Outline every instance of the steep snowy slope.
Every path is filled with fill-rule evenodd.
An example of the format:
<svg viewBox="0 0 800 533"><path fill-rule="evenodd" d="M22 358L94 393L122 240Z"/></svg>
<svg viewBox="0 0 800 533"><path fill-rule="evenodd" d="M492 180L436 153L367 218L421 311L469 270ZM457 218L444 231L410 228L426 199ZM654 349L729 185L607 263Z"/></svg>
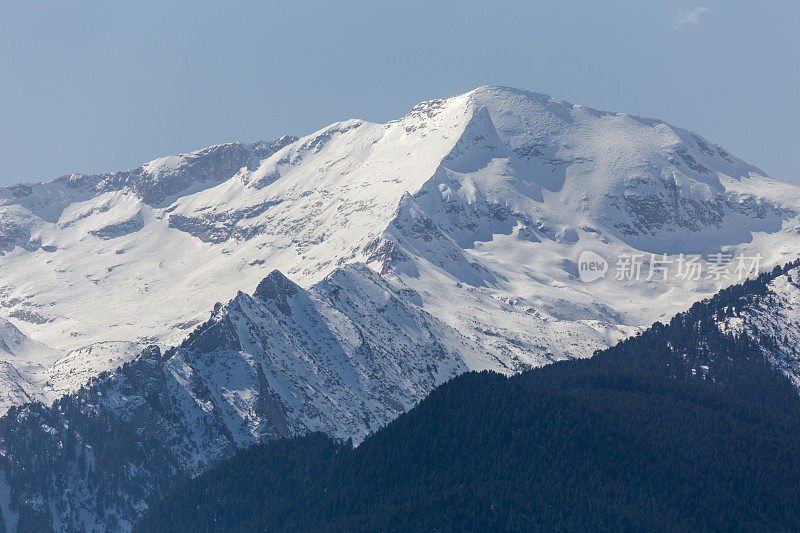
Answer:
<svg viewBox="0 0 800 533"><path fill-rule="evenodd" d="M2 257L4 291L9 314L17 312L22 329L51 346L70 348L105 340L119 340L172 342L181 338L184 330L198 323L214 301L226 301L241 288L251 290L270 271L277 267L305 285L321 279L339 265L354 258L356 251L387 226L402 195L429 179L457 136L459 122L469 109L456 105L430 127L437 135L407 133L423 124L414 114L400 122L384 126L355 121L340 123L292 143L289 138L271 144L269 151L254 154L250 148L236 158L223 149L156 161L142 167L140 187L129 185L125 180L73 177L29 189L7 190L3 218L9 221L8 238L18 235L19 245ZM210 166L213 179L202 178L167 197L144 194L174 173L191 177L198 172L188 166ZM219 163L220 151L234 161L227 165ZM248 170L254 158L262 157L259 168ZM56 206L54 198L67 198Z"/></svg>
<svg viewBox="0 0 800 533"><path fill-rule="evenodd" d="M484 357L476 366L496 365L508 373L550 361L591 353L656 320L666 318L735 279L613 280L614 262L626 253L697 253L761 254L762 269L796 257L800 187L772 179L697 135L654 120L594 110L516 89L485 87L457 97L420 104L402 119L381 125L355 120L335 124L308 136L247 145L236 143L158 160L131 171L95 176L71 175L44 184L11 186L0 191L0 313L29 337L61 351L116 342L168 345L179 343L217 301L226 302L240 290L251 292L266 274L277 268L305 289L345 264L363 262L398 289L414 291L420 307L479 345ZM611 263L607 278L588 285L578 280L576 260L585 249L598 252ZM93 359L108 360L100 348L84 351L82 376L92 375Z"/></svg>

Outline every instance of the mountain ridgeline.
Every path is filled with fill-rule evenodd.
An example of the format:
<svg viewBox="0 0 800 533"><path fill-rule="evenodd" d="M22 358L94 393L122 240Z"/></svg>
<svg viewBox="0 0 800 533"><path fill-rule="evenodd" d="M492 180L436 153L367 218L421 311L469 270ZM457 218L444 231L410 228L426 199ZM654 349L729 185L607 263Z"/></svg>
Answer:
<svg viewBox="0 0 800 533"><path fill-rule="evenodd" d="M800 523L800 399L793 384L776 366L772 355L783 340L743 329L735 333L719 326L766 301L777 278L797 279L798 261L727 289L681 314L588 359L560 362L510 377L488 372L464 374L435 389L423 402L356 446L318 433L262 444L246 449L168 495L145 515L135 531L329 531L648 530L790 530Z"/></svg>

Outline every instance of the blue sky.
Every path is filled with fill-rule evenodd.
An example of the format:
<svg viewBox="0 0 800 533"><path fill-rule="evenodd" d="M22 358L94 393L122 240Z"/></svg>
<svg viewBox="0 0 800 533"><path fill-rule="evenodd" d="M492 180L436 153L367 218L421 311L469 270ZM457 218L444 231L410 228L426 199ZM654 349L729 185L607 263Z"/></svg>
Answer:
<svg viewBox="0 0 800 533"><path fill-rule="evenodd" d="M696 131L775 176L800 181L800 3L793 1L751 2L729 1L479 2L398 1L394 2L107 2L16 2L1 0L0 15L0 184L44 180L72 171L93 172L130 168L160 156L183 152L226 141L276 138L283 134L304 135L335 121L356 117L377 122L397 118L419 101L461 93L483 84L507 85L547 93L576 104L655 117Z"/></svg>

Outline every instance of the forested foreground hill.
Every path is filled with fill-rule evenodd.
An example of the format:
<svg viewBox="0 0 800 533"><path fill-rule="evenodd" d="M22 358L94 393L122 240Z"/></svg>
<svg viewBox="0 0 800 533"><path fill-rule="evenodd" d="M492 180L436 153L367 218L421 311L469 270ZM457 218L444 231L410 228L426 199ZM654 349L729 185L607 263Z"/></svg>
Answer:
<svg viewBox="0 0 800 533"><path fill-rule="evenodd" d="M679 530L789 530L800 522L800 397L773 360L781 341L758 333L722 327L764 303L770 283L780 276L791 276L796 263L730 289L674 318L589 359L558 363L508 378L490 372L463 374L435 390L419 405L355 447L318 434L256 446L242 452L178 490L150 510L136 528L140 531L266 530L271 531L408 531L632 529Z"/></svg>

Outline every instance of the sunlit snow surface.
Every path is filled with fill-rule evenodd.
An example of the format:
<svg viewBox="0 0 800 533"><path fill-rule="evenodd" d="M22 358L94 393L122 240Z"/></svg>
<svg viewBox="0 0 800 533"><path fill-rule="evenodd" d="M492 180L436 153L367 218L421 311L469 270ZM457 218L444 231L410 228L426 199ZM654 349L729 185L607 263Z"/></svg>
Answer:
<svg viewBox="0 0 800 533"><path fill-rule="evenodd" d="M0 350L0 378L6 391L0 398L1 409L33 399L49 400L130 359L144 344L175 345L210 314L215 302L229 302L240 290L250 294L268 273L276 269L307 290L347 264L364 263L415 307L459 335L459 361L453 361L451 371L489 368L508 373L569 357L584 357L653 322L668 317L731 281L600 281L585 285L575 276L575 260L582 250L593 250L610 258L632 251L674 254L727 252L763 255L762 269L797 257L800 187L771 178L695 134L652 119L597 111L531 92L485 86L462 96L422 103L403 118L383 125L356 120L337 123L304 138L217 146L189 154L158 159L138 169L98 176L70 175L42 184L12 186L0 190L0 316L10 321L0 329L9 349ZM281 379L304 380L303 374ZM286 367L281 372L308 371Z"/></svg>

